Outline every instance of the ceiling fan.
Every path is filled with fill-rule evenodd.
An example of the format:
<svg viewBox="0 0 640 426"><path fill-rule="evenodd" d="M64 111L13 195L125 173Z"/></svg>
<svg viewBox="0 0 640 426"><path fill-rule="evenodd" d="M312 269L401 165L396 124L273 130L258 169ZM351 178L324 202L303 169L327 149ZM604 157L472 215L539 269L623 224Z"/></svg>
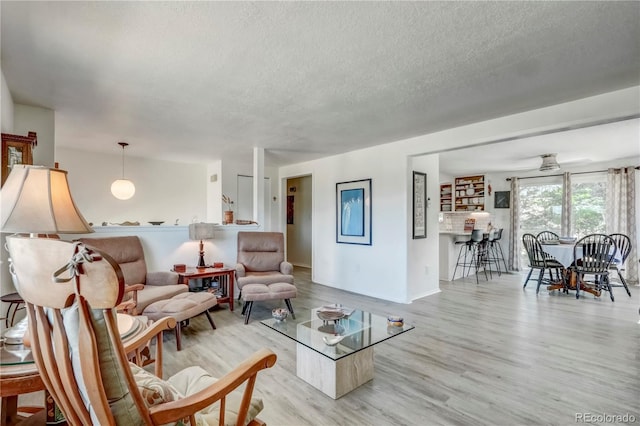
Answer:
<svg viewBox="0 0 640 426"><path fill-rule="evenodd" d="M539 171L543 172L559 170L560 166L556 159L557 153L551 153L547 154L541 154L542 162L539 168Z"/></svg>
<svg viewBox="0 0 640 426"><path fill-rule="evenodd" d="M580 158L565 160L562 161L562 166L558 163L557 158L558 153L546 153L538 156L542 158L542 162L538 170L541 172L547 172L560 170L561 168L568 167L585 165L591 163L593 160L585 158Z"/></svg>

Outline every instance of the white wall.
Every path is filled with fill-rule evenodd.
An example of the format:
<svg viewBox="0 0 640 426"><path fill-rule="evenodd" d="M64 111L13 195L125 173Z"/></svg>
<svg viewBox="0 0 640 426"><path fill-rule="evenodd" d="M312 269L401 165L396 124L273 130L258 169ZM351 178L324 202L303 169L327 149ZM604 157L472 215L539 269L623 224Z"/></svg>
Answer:
<svg viewBox="0 0 640 426"><path fill-rule="evenodd" d="M0 107L1 111L0 118L0 126L1 132L6 133L13 133L14 117L14 108L12 96L9 89L3 73L0 69L1 78L0 95Z"/></svg>
<svg viewBox="0 0 640 426"><path fill-rule="evenodd" d="M388 144L377 148L368 149L280 168L281 179L311 174L313 178L312 278L314 282L380 298L400 302L408 302L407 283L407 243L407 204L408 167L406 155L400 154L393 145ZM336 183L372 178L371 200L372 204L372 246L336 243ZM437 229L437 217L435 224L428 224L426 229Z"/></svg>
<svg viewBox="0 0 640 426"><path fill-rule="evenodd" d="M221 163L221 195L224 194L230 197L236 203L239 198L238 189L238 175L250 176L254 176L253 161L239 162L226 160ZM274 168L265 166L264 171L264 177L269 179L271 186L269 200L265 199L265 205L269 205L271 212L265 212L265 223L259 223L259 228L264 231L280 231L284 229L280 224L280 210L279 205L280 201L279 182L277 176L278 171ZM224 206L221 204L219 208L221 217ZM256 218L247 218L243 217L242 219L247 219L256 220ZM238 219L237 214L234 219ZM233 210L236 211L236 205ZM246 197L245 193L242 197ZM251 194L252 198L255 195Z"/></svg>
<svg viewBox="0 0 640 426"><path fill-rule="evenodd" d="M428 245L418 259L408 255L409 222L408 199L410 195L408 157L433 154L448 149L565 126L640 113L640 87L627 89L527 112L473 124L313 161L286 166L280 169L281 192L286 178L309 174L314 175L314 187L312 280L319 283L392 301L407 302L420 293L413 283L421 283L425 290L438 287L437 273L425 275L424 264L414 264L428 258L438 259L438 243ZM373 223L373 246L352 246L335 243L335 183L339 182L372 177ZM428 215L428 229L438 230L437 215ZM435 203L436 192L430 195ZM439 170L434 170L434 177L439 175ZM286 204L280 203L281 212ZM437 270L437 260L432 263Z"/></svg>
<svg viewBox="0 0 640 426"><path fill-rule="evenodd" d="M412 171L427 173L427 239L412 239L412 194L407 197L407 211L409 215L407 223L408 227L406 234L408 238L407 278L408 282L407 300L415 300L439 292L439 256L433 253L439 253L439 229L438 225L439 203L439 155L422 156L409 159L409 177L408 188L412 188Z"/></svg>
<svg viewBox="0 0 640 426"><path fill-rule="evenodd" d="M33 131L37 133L37 145L33 150L33 164L50 167L54 167L55 135L55 112L51 109L15 104L14 107L14 134L27 135L29 131Z"/></svg>
<svg viewBox="0 0 640 426"><path fill-rule="evenodd" d="M59 147L56 150L56 159L61 169L67 170L69 183L74 200L87 221L99 226L102 222L119 223L126 221L145 223L152 221L161 221L173 225L178 218L180 225L188 225L195 217L199 221L206 221L207 193L207 183L209 179L206 165L162 161L125 156L125 176L136 185L135 195L130 200L117 200L110 192L111 183L122 176L122 154L114 149L113 155L95 153Z"/></svg>

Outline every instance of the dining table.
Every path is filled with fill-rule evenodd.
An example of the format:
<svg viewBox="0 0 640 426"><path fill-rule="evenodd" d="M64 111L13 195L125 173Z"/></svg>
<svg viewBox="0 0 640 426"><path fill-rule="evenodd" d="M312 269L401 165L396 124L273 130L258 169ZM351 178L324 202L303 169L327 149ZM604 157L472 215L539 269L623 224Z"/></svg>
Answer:
<svg viewBox="0 0 640 426"><path fill-rule="evenodd" d="M40 391L44 390L46 412L38 413L34 407L29 407L28 411L36 415L44 413L47 423L66 424L60 412L56 409L53 399L49 396L34 360L30 347L23 344L9 344L3 341L0 347L0 426L11 425L18 423L26 418L18 414L18 396L22 394ZM125 344L144 331L148 325L148 317L140 316L134 316L118 313L117 318L118 329L123 343Z"/></svg>
<svg viewBox="0 0 640 426"><path fill-rule="evenodd" d="M567 269L574 263L574 249L575 247L575 258L579 259L582 255L582 247L567 243L557 242L541 242L542 250L546 253L550 255ZM576 290L579 283L579 290L587 292L599 297L602 292L586 285L577 275L574 271L567 273L563 281L550 284L547 288L549 291L562 289L566 288ZM616 251L613 258L615 262L621 260L618 252Z"/></svg>

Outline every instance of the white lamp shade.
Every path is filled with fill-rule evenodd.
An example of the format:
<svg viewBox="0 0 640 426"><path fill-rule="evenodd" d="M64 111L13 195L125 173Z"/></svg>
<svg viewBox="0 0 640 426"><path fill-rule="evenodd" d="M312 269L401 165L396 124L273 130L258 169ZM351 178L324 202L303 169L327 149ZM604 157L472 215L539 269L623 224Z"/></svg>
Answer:
<svg viewBox="0 0 640 426"><path fill-rule="evenodd" d="M111 186L111 192L113 196L121 200L126 200L131 198L135 193L135 186L130 180L126 179L118 179L113 182Z"/></svg>
<svg viewBox="0 0 640 426"><path fill-rule="evenodd" d="M94 231L76 207L69 189L66 171L38 166L15 165L0 192L2 211L2 232L52 234L90 233Z"/></svg>
<svg viewBox="0 0 640 426"><path fill-rule="evenodd" d="M189 238L192 240L206 240L215 238L215 225L211 223L190 223L189 226Z"/></svg>

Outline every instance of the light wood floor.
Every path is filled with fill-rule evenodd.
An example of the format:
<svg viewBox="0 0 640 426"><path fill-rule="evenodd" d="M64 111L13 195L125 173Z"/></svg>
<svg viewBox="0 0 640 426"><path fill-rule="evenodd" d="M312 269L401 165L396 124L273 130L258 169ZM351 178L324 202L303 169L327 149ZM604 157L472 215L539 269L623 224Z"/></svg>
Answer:
<svg viewBox="0 0 640 426"><path fill-rule="evenodd" d="M635 416L635 422L640 422L640 287L632 287L632 299L621 288L613 289L616 300L613 304L605 293L599 300L589 295L578 300L571 294L541 292L536 297L534 281L522 290L523 275L505 275L475 284L475 277L440 283L441 293L403 305L359 295L311 283L309 269L295 268L298 296L292 303L297 311L335 302L380 314L401 314L416 329L375 346L375 379L336 401L295 377L295 342L259 324L279 302L255 303L249 325L243 325L239 305L233 313L226 308L212 313L218 329L213 331L204 317L195 318L183 333L183 350L176 353L174 335L166 336L165 377L192 364L200 365L219 377L258 348L269 347L278 354L277 365L259 375L255 392L264 399L265 408L259 417L270 425L560 425L576 424L577 413Z"/></svg>

